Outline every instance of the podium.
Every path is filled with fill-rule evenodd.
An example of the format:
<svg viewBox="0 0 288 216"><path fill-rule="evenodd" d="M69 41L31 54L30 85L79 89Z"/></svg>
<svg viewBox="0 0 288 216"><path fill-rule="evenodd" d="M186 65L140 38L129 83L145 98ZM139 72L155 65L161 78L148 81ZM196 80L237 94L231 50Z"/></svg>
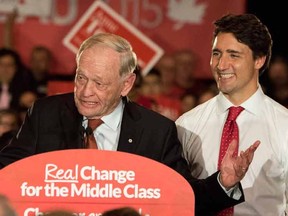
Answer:
<svg viewBox="0 0 288 216"><path fill-rule="evenodd" d="M185 215L194 216L194 194L190 185L182 176L172 169L156 161L137 155L123 152L86 149L75 149L73 150L64 150L38 154L18 161L0 170L0 193L7 196L19 215L29 216L36 215L42 215L42 213L54 210L65 210L72 211L75 215L90 216L100 216L102 212L110 209L127 206L133 207L137 210L144 216L160 216Z"/></svg>

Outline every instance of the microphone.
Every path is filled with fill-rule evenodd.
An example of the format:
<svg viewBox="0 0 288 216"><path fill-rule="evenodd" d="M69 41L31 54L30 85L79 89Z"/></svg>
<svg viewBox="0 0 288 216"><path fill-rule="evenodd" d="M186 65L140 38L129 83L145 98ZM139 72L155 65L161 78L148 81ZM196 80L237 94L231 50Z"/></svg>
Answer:
<svg viewBox="0 0 288 216"><path fill-rule="evenodd" d="M82 145L83 148L86 148L86 142L87 136L89 136L93 134L93 132L92 128L88 126L86 129L82 126L81 126L80 130Z"/></svg>
<svg viewBox="0 0 288 216"><path fill-rule="evenodd" d="M86 128L81 125L79 129L79 134L80 132L81 138L82 148L86 148L86 145L88 137L89 136L93 135L93 129L89 126L86 127Z"/></svg>
<svg viewBox="0 0 288 216"><path fill-rule="evenodd" d="M81 137L83 137L86 132L85 128L82 126L81 125L80 130Z"/></svg>
<svg viewBox="0 0 288 216"><path fill-rule="evenodd" d="M88 126L85 130L86 135L92 135L93 133L93 132L92 128Z"/></svg>
<svg viewBox="0 0 288 216"><path fill-rule="evenodd" d="M80 131L81 137L84 137L84 135L88 136L86 135L92 135L93 133L93 132L92 128L88 126L86 129L82 126L81 125Z"/></svg>
<svg viewBox="0 0 288 216"><path fill-rule="evenodd" d="M82 148L85 148L85 136L86 132L85 128L81 125L81 127L79 129L80 134L81 138L81 144Z"/></svg>

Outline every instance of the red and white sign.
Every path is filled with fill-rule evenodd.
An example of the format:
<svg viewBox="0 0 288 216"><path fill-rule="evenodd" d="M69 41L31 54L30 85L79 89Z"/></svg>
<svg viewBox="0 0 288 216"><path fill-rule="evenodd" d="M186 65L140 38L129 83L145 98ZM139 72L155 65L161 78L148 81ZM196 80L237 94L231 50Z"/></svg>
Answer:
<svg viewBox="0 0 288 216"><path fill-rule="evenodd" d="M76 53L80 46L82 42L90 36L99 33L104 32L108 32L122 36L130 42L138 58L138 63L142 69L143 74L145 74L150 70L163 54L163 49L161 48L126 20L106 4L101 1L95 1L84 14L68 34L64 39L63 42L70 50Z"/></svg>
<svg viewBox="0 0 288 216"><path fill-rule="evenodd" d="M137 28L136 32L141 32L152 41L144 46L136 44L128 38L131 42L137 54L141 60L145 54L145 47L155 43L161 47L165 53L173 53L176 51L184 49L191 49L196 55L198 60L194 73L195 77L213 79L210 68L209 63L211 55L211 42L213 30L213 22L228 12L238 14L245 12L247 0L236 1L210 0L111 0L106 0L96 4L101 4L101 9L95 9L95 0L40 0L0 0L0 44L2 44L5 30L4 26L4 22L7 17L7 12L11 11L16 8L18 13L13 29L13 37L14 47L20 54L25 64L29 65L30 53L34 45L44 45L52 51L53 55L53 64L50 72L53 74L75 74L75 54L63 44L63 40L71 30L79 21L81 17L92 15L96 11L102 10L106 19L112 8L113 13L117 12L116 17L112 22L122 26L122 20L130 26Z"/></svg>
<svg viewBox="0 0 288 216"><path fill-rule="evenodd" d="M194 194L192 188L182 176L170 168L156 161L137 155L123 152L113 151L101 151L88 149L69 150L55 151L36 155L20 160L0 170L0 194L6 195L9 199L19 215L28 216L38 216L48 211L63 209L70 211L75 212L75 215L96 216L100 216L103 211L114 208L128 206L134 207L144 216L155 216L194 215Z"/></svg>

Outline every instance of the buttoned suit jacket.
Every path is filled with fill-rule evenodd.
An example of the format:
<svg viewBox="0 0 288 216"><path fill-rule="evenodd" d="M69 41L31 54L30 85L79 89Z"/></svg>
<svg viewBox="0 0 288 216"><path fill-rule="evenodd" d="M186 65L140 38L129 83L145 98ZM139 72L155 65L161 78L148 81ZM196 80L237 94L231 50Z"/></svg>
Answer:
<svg viewBox="0 0 288 216"><path fill-rule="evenodd" d="M124 96L123 101L125 105L122 121L117 151L121 151L139 155L155 160L168 166L182 175L191 185L195 194L195 201L196 215L212 215L216 212L224 208L243 202L244 196L237 200L230 198L219 185L216 173L204 180L199 180L192 178L186 161L182 156L182 147L178 139L176 126L173 121L155 112L130 101ZM12 140L10 144L0 152L0 169L17 160L40 153L68 149L79 149L84 148L83 139L83 135L84 129L82 125L83 116L79 114L75 105L73 92L68 94L57 95L39 99L34 104L28 111L24 122L17 135ZM170 179L163 179L164 182ZM153 172L153 167L151 167L151 172Z"/></svg>

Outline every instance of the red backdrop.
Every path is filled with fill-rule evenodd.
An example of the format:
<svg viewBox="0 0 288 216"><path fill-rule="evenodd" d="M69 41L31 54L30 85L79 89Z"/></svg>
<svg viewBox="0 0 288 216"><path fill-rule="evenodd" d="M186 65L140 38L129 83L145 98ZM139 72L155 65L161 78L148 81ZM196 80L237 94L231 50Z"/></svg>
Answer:
<svg viewBox="0 0 288 216"><path fill-rule="evenodd" d="M244 13L247 1L221 0L127 0L107 0L106 3L146 35L167 52L172 52L180 49L189 48L195 51L199 58L197 76L203 78L211 78L209 66L211 39L213 28L213 21L223 15L229 12L234 13ZM74 73L75 62L73 53L63 45L63 39L79 19L94 1L90 0L42 0L41 3L37 0L11 0L11 1L0 1L0 44L3 40L3 24L5 17L5 13L14 7L18 8L19 13L14 30L15 46L23 58L24 62L28 63L29 54L32 47L37 44L45 45L53 51L55 58L54 72L66 74Z"/></svg>

